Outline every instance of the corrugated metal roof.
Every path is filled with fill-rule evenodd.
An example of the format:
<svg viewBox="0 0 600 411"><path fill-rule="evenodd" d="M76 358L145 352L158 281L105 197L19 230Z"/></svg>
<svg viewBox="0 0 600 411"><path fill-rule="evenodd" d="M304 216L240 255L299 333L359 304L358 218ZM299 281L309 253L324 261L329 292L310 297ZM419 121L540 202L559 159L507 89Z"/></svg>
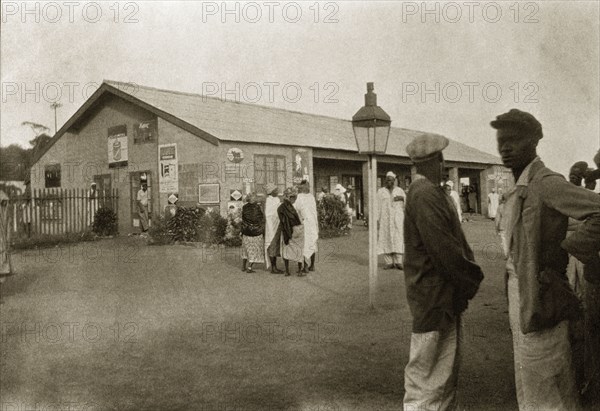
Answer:
<svg viewBox="0 0 600 411"><path fill-rule="evenodd" d="M302 146L324 149L356 151L356 144L350 120L305 113L247 103L228 101L196 94L165 90L113 81L104 82L156 108L172 115L222 140L229 141ZM450 139L450 144L444 151L445 159L451 161L490 164L501 164L500 158ZM406 147L413 138L426 132L392 127L386 154L407 157Z"/></svg>

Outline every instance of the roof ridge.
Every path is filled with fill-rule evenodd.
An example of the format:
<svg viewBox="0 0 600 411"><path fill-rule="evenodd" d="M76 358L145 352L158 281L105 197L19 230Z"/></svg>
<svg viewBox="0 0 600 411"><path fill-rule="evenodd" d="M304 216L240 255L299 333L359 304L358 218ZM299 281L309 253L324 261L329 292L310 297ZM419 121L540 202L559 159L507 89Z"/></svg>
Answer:
<svg viewBox="0 0 600 411"><path fill-rule="evenodd" d="M193 93L150 86L140 84L133 82L124 82L104 79L103 82L110 85L115 84L120 84L140 87L146 89L182 95L197 97L201 97L221 102L261 108L269 110L274 110L297 114L309 116L320 117L340 121L351 122L351 120L327 115L305 112L260 104L222 99L217 97L212 97L197 93ZM421 130L410 129L402 127L397 127L391 126L392 129L404 130L412 132L432 134L438 134L440 133L429 132Z"/></svg>
<svg viewBox="0 0 600 411"><path fill-rule="evenodd" d="M124 85L133 86L149 90L179 95L204 98L223 103L228 103L274 111L289 113L316 118L320 118L351 123L350 119L347 120L342 118L313 113L309 113L276 107L253 103L237 101L233 101L205 95L197 93L193 93L144 85L133 82L125 82L113 80L103 79L103 83L117 88L122 91L135 97L135 94L117 86ZM456 139L447 137L453 142L482 154L494 157L500 159L495 155L471 146ZM404 131L416 134L434 134L443 135L438 133L393 126L390 129L395 130Z"/></svg>
<svg viewBox="0 0 600 411"><path fill-rule="evenodd" d="M291 113L326 118L341 121L351 122L351 120L347 120L342 118L336 117L313 113L309 113L277 107L260 104L229 100L216 97L207 96L202 94L186 92L143 85L131 82L123 82L103 79L103 83L110 85L119 84L128 84L147 89L182 95L205 98L225 103L237 104L261 108L269 110L276 110Z"/></svg>

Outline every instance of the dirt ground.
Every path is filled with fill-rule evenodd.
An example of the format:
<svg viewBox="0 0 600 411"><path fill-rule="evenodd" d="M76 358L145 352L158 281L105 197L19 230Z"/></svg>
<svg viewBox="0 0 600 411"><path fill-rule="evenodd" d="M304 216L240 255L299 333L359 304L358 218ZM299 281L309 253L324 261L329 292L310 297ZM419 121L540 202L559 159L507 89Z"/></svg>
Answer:
<svg viewBox="0 0 600 411"><path fill-rule="evenodd" d="M13 263L17 274L3 285L4 304L0 308L0 410L97 410L396 410L402 408L404 367L408 358L411 320L406 301L402 271L379 271L375 311L368 308L368 272L367 229L357 225L350 236L320 241L317 271L305 277L271 275L258 266L256 274L243 273L238 249L206 249L184 246L147 246L142 238L130 237L13 254ZM492 222L480 218L463 225L486 276L478 295L471 303L464 320L464 358L460 375L460 398L465 410L516 410L513 376L511 342L503 282L503 262Z"/></svg>

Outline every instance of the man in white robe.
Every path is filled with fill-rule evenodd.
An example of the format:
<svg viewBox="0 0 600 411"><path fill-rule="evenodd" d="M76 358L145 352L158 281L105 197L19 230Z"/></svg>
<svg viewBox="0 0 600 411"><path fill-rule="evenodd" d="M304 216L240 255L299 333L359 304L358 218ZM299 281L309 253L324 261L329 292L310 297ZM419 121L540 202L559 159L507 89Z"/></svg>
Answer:
<svg viewBox="0 0 600 411"><path fill-rule="evenodd" d="M299 186L299 193L295 202L294 205L304 226L304 252L303 252L305 261L304 268L304 272L313 271L315 270L315 258L317 249L318 231L318 220L316 202L314 196L310 192L310 188L308 182L304 180Z"/></svg>
<svg viewBox="0 0 600 411"><path fill-rule="evenodd" d="M281 202L278 196L278 187L275 185L270 183L266 185L266 194L267 194L265 206L265 260L267 269L271 268L271 273L276 274L280 274L284 272L276 268L276 257L281 256L280 243L280 238L281 234L280 227L280 222L277 210Z"/></svg>
<svg viewBox="0 0 600 411"><path fill-rule="evenodd" d="M461 222L463 221L462 216L462 209L461 207L459 194L453 189L454 184L453 181L449 180L444 184L450 187L450 189L449 194L454 204L458 214L459 221Z"/></svg>
<svg viewBox="0 0 600 411"><path fill-rule="evenodd" d="M377 193L376 218L379 228L377 249L378 247L378 254L384 254L384 258L386 265L385 269L403 269L402 262L402 255L404 251L403 225L404 219L404 203L406 194L402 189L396 186L396 175L391 171L386 174L385 186L379 189Z"/></svg>
<svg viewBox="0 0 600 411"><path fill-rule="evenodd" d="M492 188L492 192L488 194L488 215L491 220L495 219L499 202L499 196L496 192L496 188Z"/></svg>

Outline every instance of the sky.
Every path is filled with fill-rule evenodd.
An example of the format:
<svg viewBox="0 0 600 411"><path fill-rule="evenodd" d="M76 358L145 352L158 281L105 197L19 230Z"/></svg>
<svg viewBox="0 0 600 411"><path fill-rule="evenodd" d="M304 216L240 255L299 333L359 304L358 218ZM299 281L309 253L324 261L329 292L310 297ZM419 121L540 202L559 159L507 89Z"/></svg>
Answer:
<svg viewBox="0 0 600 411"><path fill-rule="evenodd" d="M537 151L548 166L565 175L572 164L582 159L592 165L592 158L600 147L599 1L491 2L398 2L394 1L282 2L94 2L3 2L0 35L1 118L0 143L4 146L15 143L25 147L34 136L32 129L21 124L25 121L41 123L54 132L54 111L49 105L58 100L57 127L65 123L105 79L187 92L348 119L363 105L367 82L374 82L379 104L392 118L392 126L438 133L496 155L495 133L488 122L514 107L532 113L543 125L544 136Z"/></svg>

